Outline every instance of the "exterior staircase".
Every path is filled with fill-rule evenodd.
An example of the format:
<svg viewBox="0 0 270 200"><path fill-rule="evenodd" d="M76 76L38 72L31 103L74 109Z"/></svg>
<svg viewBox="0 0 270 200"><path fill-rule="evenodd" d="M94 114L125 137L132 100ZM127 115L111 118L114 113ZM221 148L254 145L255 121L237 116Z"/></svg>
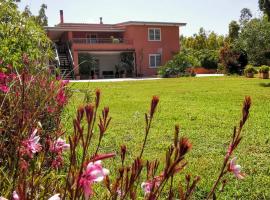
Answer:
<svg viewBox="0 0 270 200"><path fill-rule="evenodd" d="M60 75L62 79L66 80L70 80L74 79L73 66L73 61L72 56L67 44L60 44L56 45L56 51L58 62L58 66Z"/></svg>

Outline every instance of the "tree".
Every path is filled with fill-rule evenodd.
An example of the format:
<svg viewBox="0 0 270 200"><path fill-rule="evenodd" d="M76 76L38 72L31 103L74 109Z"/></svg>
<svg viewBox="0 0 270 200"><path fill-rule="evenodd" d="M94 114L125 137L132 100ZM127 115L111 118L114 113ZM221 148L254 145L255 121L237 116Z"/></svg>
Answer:
<svg viewBox="0 0 270 200"><path fill-rule="evenodd" d="M260 10L264 12L268 17L268 21L270 21L270 0L259 0L259 6Z"/></svg>
<svg viewBox="0 0 270 200"><path fill-rule="evenodd" d="M223 67L224 69L224 73L231 74L236 74L234 73L240 74L244 73L243 72L244 67L247 65L247 57L244 51L241 51L233 49L231 45L227 43L226 43L223 45L225 46L220 49L219 56L220 63Z"/></svg>
<svg viewBox="0 0 270 200"><path fill-rule="evenodd" d="M23 55L27 54L29 61L36 61L38 66L39 65L49 62L48 61L52 56L51 43L42 27L36 23L33 19L28 17L24 14L20 13L17 6L13 1L7 0L0 0L1 3L0 12L0 60L2 60L4 66L11 64L19 69L23 65L22 60Z"/></svg>
<svg viewBox="0 0 270 200"><path fill-rule="evenodd" d="M32 13L28 5L26 6L25 7L25 8L22 14L23 14L23 16L27 17L31 17L32 15Z"/></svg>
<svg viewBox="0 0 270 200"><path fill-rule="evenodd" d="M229 36L228 36L231 42L235 41L237 38L238 40L240 28L239 24L235 21L231 21L231 23L229 25Z"/></svg>
<svg viewBox="0 0 270 200"><path fill-rule="evenodd" d="M269 55L270 49L270 22L269 22L264 18L259 18L261 19L256 18L251 20L247 23L245 24L241 30L241 32L238 39L235 44L235 48L239 50L243 50L247 53L249 61L249 63L257 66L265 64L268 64L269 60L268 53Z"/></svg>
<svg viewBox="0 0 270 200"><path fill-rule="evenodd" d="M47 18L46 13L47 6L46 4L42 4L40 9L39 12L38 16L36 16L36 19L37 21L42 27L47 26L48 26L48 16Z"/></svg>
<svg viewBox="0 0 270 200"><path fill-rule="evenodd" d="M242 26L248 22L252 18L252 14L250 10L251 9L245 8L244 7L241 11L241 13L239 21L241 26Z"/></svg>

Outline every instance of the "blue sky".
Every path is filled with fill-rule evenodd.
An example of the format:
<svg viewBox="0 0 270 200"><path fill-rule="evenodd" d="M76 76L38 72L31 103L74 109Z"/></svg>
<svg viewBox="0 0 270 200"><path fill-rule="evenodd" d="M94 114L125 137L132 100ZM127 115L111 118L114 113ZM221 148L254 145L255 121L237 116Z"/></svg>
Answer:
<svg viewBox="0 0 270 200"><path fill-rule="evenodd" d="M89 0L23 0L19 5L22 10L27 5L29 5L32 12L35 14L37 13L41 4L44 3L48 5L47 14L49 21L49 25L53 26L59 22L59 11L60 9L64 10L64 18L65 22L72 22L95 23L99 22L99 17L103 17L104 23L117 23L125 21L154 21L177 22L186 22L187 26L181 29L181 33L187 36L197 32L201 26L202 27L209 31L214 31L220 34L226 34L228 31L228 25L231 20L238 20L239 18L241 9L245 7L249 8L255 17L260 15L258 8L258 0L162 0L97 0L95 1Z"/></svg>

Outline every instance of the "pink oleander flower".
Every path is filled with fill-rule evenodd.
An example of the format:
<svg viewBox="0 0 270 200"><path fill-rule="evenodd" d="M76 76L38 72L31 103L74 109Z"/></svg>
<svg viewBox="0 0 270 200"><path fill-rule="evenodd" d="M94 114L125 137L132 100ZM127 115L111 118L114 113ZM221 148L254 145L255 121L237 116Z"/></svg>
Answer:
<svg viewBox="0 0 270 200"><path fill-rule="evenodd" d="M63 163L63 159L62 155L57 155L52 162L51 167L55 169L57 169L61 167L62 167Z"/></svg>
<svg viewBox="0 0 270 200"><path fill-rule="evenodd" d="M9 91L9 87L5 85L0 85L0 89L2 92L7 93Z"/></svg>
<svg viewBox="0 0 270 200"><path fill-rule="evenodd" d="M61 194L56 194L54 195L47 200L61 200L60 195Z"/></svg>
<svg viewBox="0 0 270 200"><path fill-rule="evenodd" d="M7 75L5 73L1 72L0 73L0 79L1 83L3 80L4 82L7 77Z"/></svg>
<svg viewBox="0 0 270 200"><path fill-rule="evenodd" d="M56 98L56 102L57 100L58 105L62 106L66 104L67 100L67 98L63 89L60 89L60 90L57 95Z"/></svg>
<svg viewBox="0 0 270 200"><path fill-rule="evenodd" d="M48 105L47 110L49 113L54 113L56 110L54 107L49 106Z"/></svg>
<svg viewBox="0 0 270 200"><path fill-rule="evenodd" d="M25 142L27 142L27 146L30 151L34 154L40 151L41 149L41 145L39 143L40 137L38 136L36 136L36 134L38 130L36 129L35 129L28 140Z"/></svg>
<svg viewBox="0 0 270 200"><path fill-rule="evenodd" d="M51 152L57 153L61 153L66 150L70 148L70 144L68 144L65 142L66 141L60 138L58 138L53 144L50 149Z"/></svg>
<svg viewBox="0 0 270 200"><path fill-rule="evenodd" d="M40 144L39 143L40 137L38 136L36 136L36 134L38 130L36 128L31 135L29 139L23 141L22 143L24 148L23 149L21 152L23 153L21 154L27 154L31 159L33 155L34 154L38 152L41 151L42 148Z"/></svg>
<svg viewBox="0 0 270 200"><path fill-rule="evenodd" d="M13 191L12 198L12 200L20 200L19 196L16 191Z"/></svg>
<svg viewBox="0 0 270 200"><path fill-rule="evenodd" d="M69 80L61 80L60 84L62 88L63 87L66 86L69 82Z"/></svg>
<svg viewBox="0 0 270 200"><path fill-rule="evenodd" d="M1 200L9 200L1 196L0 199Z"/></svg>
<svg viewBox="0 0 270 200"><path fill-rule="evenodd" d="M96 182L102 182L105 177L105 176L109 174L109 170L102 167L102 164L100 160L95 162L90 162L87 166L80 179L79 183L80 185L83 189L85 197L85 199L89 199L89 195L90 197L93 193L92 188L92 184Z"/></svg>
<svg viewBox="0 0 270 200"><path fill-rule="evenodd" d="M242 173L241 172L241 166L236 164L236 159L238 158L234 157L230 162L228 167L228 171L232 172L238 179L243 179L245 175Z"/></svg>
<svg viewBox="0 0 270 200"><path fill-rule="evenodd" d="M156 177L152 180L144 182L141 184L141 188L142 188L145 194L146 195L150 193L153 188L153 187L157 187L159 186L161 181L160 178L162 177L157 176L159 177Z"/></svg>

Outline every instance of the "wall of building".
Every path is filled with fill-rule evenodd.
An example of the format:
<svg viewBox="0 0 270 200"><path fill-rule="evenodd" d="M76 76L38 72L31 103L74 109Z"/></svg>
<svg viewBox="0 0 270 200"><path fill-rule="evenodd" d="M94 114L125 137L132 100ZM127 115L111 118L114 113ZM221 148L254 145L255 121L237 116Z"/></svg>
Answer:
<svg viewBox="0 0 270 200"><path fill-rule="evenodd" d="M131 25L126 27L126 31L124 34L125 39L133 40L133 44L136 51L137 74L140 74L144 76L153 76L157 74L157 68L149 68L149 54L161 54L161 64L163 65L172 58L176 54L180 51L179 36L179 27L173 26L145 26ZM148 28L161 28L161 41L148 41Z"/></svg>

